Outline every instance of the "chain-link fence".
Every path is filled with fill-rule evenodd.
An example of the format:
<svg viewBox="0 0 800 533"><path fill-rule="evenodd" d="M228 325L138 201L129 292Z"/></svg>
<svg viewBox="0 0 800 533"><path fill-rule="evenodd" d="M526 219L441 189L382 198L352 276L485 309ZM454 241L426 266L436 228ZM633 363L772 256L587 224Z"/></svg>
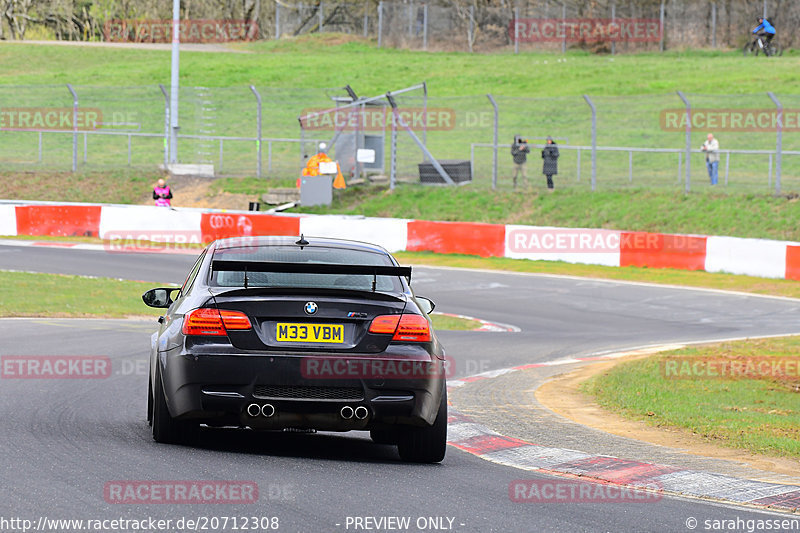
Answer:
<svg viewBox="0 0 800 533"><path fill-rule="evenodd" d="M778 27L780 41L784 47L797 46L797 37L792 32L779 30L797 27L800 22L800 4L783 0L692 1L688 0L601 0L590 2L571 0L534 0L496 3L415 1L343 2L330 0L310 3L273 3L261 15L260 34L262 38L277 38L316 32L338 32L377 39L377 46L401 47L434 50L488 51L580 48L600 52L627 52L689 47L743 47L759 15L765 15Z"/></svg>
<svg viewBox="0 0 800 533"><path fill-rule="evenodd" d="M759 15L767 16L778 30L778 40L785 47L797 46L799 38L791 30L800 24L800 3L787 0L581 0L488 0L395 0L360 2L349 0L329 0L307 1L283 0L274 2L184 2L181 11L184 42L216 42L261 39L277 39L312 33L342 33L373 39L377 45L435 50L480 51L558 49L577 48L610 53L695 47L743 47ZM18 11L10 10L0 21L0 38L24 39L34 35L52 35L55 39L154 42L171 42L171 3L139 0L135 2L111 3L97 10L61 2L52 17L38 18L24 11L33 4L20 3Z"/></svg>
<svg viewBox="0 0 800 533"><path fill-rule="evenodd" d="M442 160L461 173L467 163L472 187L512 187L513 166L509 145L516 135L528 139L531 150L527 164L528 181L538 186L542 184L540 150L547 136L552 136L560 149L558 183L560 187L611 188L638 187L670 187L695 189L708 183L701 145L710 132L720 141L720 186L761 191L800 190L800 95L778 94L773 99L766 93L730 95L684 94L691 108L687 143L687 106L679 94L529 98L483 95L443 97L431 96L423 84L395 93L393 99L401 121L394 118L391 102L382 94L368 100L340 89L283 89L248 87L218 88L186 87L179 90L178 162L213 165L215 175L296 178L319 141L326 141L348 177L384 176L393 182L426 183L424 167ZM98 170L125 167L154 169L168 161L168 90L160 87L0 86L0 160L6 168L33 168ZM357 165L357 149L373 149L375 162ZM350 105L349 115L323 114L323 110ZM302 127L297 118L316 113L318 118ZM778 103L784 109L778 124Z"/></svg>

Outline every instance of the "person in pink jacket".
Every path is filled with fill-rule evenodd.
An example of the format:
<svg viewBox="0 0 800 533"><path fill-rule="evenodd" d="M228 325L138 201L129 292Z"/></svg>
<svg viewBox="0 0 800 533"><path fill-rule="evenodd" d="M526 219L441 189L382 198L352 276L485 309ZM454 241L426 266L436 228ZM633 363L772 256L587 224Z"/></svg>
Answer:
<svg viewBox="0 0 800 533"><path fill-rule="evenodd" d="M161 207L171 207L171 199L173 198L172 191L163 178L158 180L158 181L153 190L153 198L155 201L155 205Z"/></svg>

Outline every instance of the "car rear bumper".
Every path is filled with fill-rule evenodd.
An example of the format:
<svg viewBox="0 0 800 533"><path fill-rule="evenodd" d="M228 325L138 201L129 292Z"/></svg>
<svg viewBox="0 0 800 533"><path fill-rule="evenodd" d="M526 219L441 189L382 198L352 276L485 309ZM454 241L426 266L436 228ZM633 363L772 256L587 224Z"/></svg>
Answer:
<svg viewBox="0 0 800 533"><path fill-rule="evenodd" d="M174 418L191 419L211 425L234 425L262 429L305 428L335 431L378 429L396 425L426 425L434 422L445 385L443 361L426 353L422 358L418 352L412 357L377 357L307 356L268 354L172 355L162 354L164 387L170 412ZM352 409L354 414L348 417L349 411L345 407ZM344 366L343 361L354 363Z"/></svg>

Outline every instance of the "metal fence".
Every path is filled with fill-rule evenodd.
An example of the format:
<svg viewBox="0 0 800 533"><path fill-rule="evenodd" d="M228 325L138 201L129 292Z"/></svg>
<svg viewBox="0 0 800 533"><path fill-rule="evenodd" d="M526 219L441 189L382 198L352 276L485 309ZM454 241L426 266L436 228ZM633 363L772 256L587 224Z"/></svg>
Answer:
<svg viewBox="0 0 800 533"><path fill-rule="evenodd" d="M420 182L419 164L439 160L470 161L473 187L511 187L513 166L508 144L516 134L528 138L532 148L528 163L528 178L536 186L543 184L538 150L550 134L561 148L557 186L599 189L635 187L669 187L696 190L708 183L700 147L708 132L714 133L721 144L720 184L731 188L763 191L800 190L800 95L778 94L701 95L679 94L529 98L484 95L439 97L428 94L424 84L395 96L394 101L414 136L391 119L391 107L382 94L374 100L381 103L365 132L379 148L379 164L367 174L383 174L400 182ZM168 111L166 91L159 87L61 86L0 87L0 110L3 126L0 135L0 161L6 169L104 170L125 167L154 170L166 162ZM331 152L341 160L352 155L355 146L341 144L346 129L332 122L301 130L297 118L310 112L347 104L352 99L344 89L276 89L249 87L218 88L184 87L180 92L178 161L213 165L218 176L259 176L267 178L295 178L320 140L333 144ZM72 127L72 114L97 116L97 128ZM56 113L66 121L42 125L48 113ZM686 101L692 118L686 131Z"/></svg>
<svg viewBox="0 0 800 533"><path fill-rule="evenodd" d="M768 17L780 28L795 28L800 22L800 3L777 0L737 0L722 2L711 0L601 0L590 2L570 0L533 0L497 3L416 1L344 2L330 0L321 2L271 3L261 15L261 38L272 39L309 33L343 33L376 39L378 47L385 46L435 50L488 51L580 48L611 53L691 47L742 47L759 13ZM587 20L626 21L650 21L658 24L659 33L641 38L631 34L603 37L571 34L562 29L577 21ZM779 39L784 46L797 46L795 32L780 31ZM552 36L538 31L554 28Z"/></svg>

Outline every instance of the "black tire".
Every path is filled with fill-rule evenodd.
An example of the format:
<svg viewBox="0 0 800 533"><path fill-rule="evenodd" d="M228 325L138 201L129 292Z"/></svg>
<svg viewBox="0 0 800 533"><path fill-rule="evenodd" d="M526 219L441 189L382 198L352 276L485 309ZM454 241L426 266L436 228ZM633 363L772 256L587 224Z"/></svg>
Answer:
<svg viewBox="0 0 800 533"><path fill-rule="evenodd" d="M445 388L442 393L442 397L435 422L432 426L419 428L415 427L400 435L398 443L398 451L401 459L407 462L426 463L437 463L443 460L446 452L447 432L447 396Z"/></svg>
<svg viewBox="0 0 800 533"><path fill-rule="evenodd" d="M370 435L371 439L374 443L379 444L396 445L398 442L398 433L394 430L388 429L381 429L379 430L370 430Z"/></svg>
<svg viewBox="0 0 800 533"><path fill-rule="evenodd" d="M153 423L153 393L152 380L148 378L148 386L147 409L147 417L148 425L152 427Z"/></svg>
<svg viewBox="0 0 800 533"><path fill-rule="evenodd" d="M170 444L191 444L196 440L199 430L198 424L192 422L177 420L170 415L166 402L161 379L160 371L157 369L155 378L154 389L152 427L153 438L156 442Z"/></svg>

